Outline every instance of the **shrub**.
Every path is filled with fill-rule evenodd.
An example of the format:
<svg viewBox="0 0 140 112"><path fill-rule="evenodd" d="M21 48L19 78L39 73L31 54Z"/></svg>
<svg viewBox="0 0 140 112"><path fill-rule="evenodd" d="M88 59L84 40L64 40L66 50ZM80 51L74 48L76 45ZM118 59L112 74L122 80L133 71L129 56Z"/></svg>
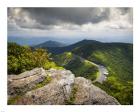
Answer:
<svg viewBox="0 0 140 112"><path fill-rule="evenodd" d="M34 49L34 50L27 46L22 46L18 45L15 43L8 43L8 74L18 74L28 70L30 70L36 67L42 67L46 69L54 68L61 69L62 69L61 67L57 66L54 62L50 60L50 54L44 49Z"/></svg>

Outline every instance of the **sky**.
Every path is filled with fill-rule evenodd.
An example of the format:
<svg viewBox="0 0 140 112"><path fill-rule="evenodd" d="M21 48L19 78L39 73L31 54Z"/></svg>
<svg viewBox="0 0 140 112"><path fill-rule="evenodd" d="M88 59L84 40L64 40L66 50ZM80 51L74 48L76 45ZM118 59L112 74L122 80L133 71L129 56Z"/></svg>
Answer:
<svg viewBox="0 0 140 112"><path fill-rule="evenodd" d="M119 42L132 43L133 41L133 10L134 9L125 7L125 8L92 8L85 8L79 7L81 8L8 8L8 40L12 41L16 41L22 44L35 44L43 42L43 41L52 40L68 43L73 43L80 40L85 39L95 40L105 42Z"/></svg>

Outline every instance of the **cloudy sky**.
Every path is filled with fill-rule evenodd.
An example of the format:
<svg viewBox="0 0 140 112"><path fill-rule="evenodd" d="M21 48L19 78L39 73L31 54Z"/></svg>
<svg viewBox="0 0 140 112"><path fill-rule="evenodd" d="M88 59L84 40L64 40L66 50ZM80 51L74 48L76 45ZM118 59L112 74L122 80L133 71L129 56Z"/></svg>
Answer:
<svg viewBox="0 0 140 112"><path fill-rule="evenodd" d="M133 12L132 8L8 8L8 39L23 40L23 38L27 40L28 39L36 40L40 39L53 40L61 41L69 43L84 39L90 39L102 41L107 42L128 42L132 43L133 41Z"/></svg>

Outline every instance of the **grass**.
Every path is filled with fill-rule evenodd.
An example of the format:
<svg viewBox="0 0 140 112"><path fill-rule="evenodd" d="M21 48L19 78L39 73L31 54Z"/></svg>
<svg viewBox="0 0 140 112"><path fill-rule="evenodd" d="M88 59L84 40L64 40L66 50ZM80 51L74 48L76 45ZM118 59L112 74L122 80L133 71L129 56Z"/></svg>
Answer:
<svg viewBox="0 0 140 112"><path fill-rule="evenodd" d="M69 52L65 52L65 53L54 56L54 59L56 63L60 66L62 66L67 69L72 71L75 75L76 76L81 76L86 78L90 78L91 80L95 80L96 78L96 74L98 71L98 70L97 66L91 63L87 60L81 61L79 57L75 57L75 55L73 53Z"/></svg>
<svg viewBox="0 0 140 112"><path fill-rule="evenodd" d="M98 86L105 90L107 93L115 97L120 103L125 105L132 104L133 104L133 86L132 82L131 84L127 83L130 81L131 83L133 80L133 61L129 60L129 56L123 55L122 50L116 50L116 52L111 51L105 52L107 51L98 51L93 53L91 58L99 62L104 64L107 68L109 70L109 74L107 80L102 85L98 84L96 85Z"/></svg>
<svg viewBox="0 0 140 112"><path fill-rule="evenodd" d="M43 81L37 84L36 85L33 89L37 89L42 87L46 85L47 84L52 80L50 76L47 75Z"/></svg>
<svg viewBox="0 0 140 112"><path fill-rule="evenodd" d="M8 101L8 105L12 105L16 104L17 100L21 98L22 96L17 95L17 96L9 98Z"/></svg>
<svg viewBox="0 0 140 112"><path fill-rule="evenodd" d="M75 97L77 96L75 96L77 92L77 90L78 88L74 85L72 90L71 93L70 97L66 102L67 105L73 105L75 100Z"/></svg>

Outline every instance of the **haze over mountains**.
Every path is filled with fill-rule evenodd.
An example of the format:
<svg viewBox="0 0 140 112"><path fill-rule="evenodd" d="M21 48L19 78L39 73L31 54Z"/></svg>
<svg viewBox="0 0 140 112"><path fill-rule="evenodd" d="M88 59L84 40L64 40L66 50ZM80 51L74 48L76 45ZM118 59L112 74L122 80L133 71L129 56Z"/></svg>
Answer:
<svg viewBox="0 0 140 112"><path fill-rule="evenodd" d="M117 37L118 40L113 40L109 38L108 39L104 37L105 38L97 38L99 37L93 38L87 38L86 36L84 37L76 37L73 39L74 38L70 38L64 37L66 38L52 37L8 37L8 42L15 42L19 44L20 45L27 45L32 46L36 45L41 44L48 41L54 41L67 45L73 44L82 40L87 40L85 39L90 40L97 40L97 41L109 43L114 42L129 43L133 43L133 39L131 37L128 41L128 38L126 41L126 38L122 39L124 37L119 37L119 38Z"/></svg>
<svg viewBox="0 0 140 112"><path fill-rule="evenodd" d="M49 52L56 54L59 54L64 52L74 50L72 49L78 48L82 46L89 45L94 46L96 48L108 47L112 45L113 46L117 46L117 45L119 46L125 44L123 45L128 45L132 43L123 43L117 42L113 43L115 42L105 43L94 40L89 40L85 39L83 40L82 40L70 45L66 45L66 44L54 41L47 41L37 45L32 46L32 47L37 48L43 48L49 50Z"/></svg>
<svg viewBox="0 0 140 112"><path fill-rule="evenodd" d="M33 46L36 47L45 48L50 47L62 47L66 46L66 44L54 41L46 41L46 42Z"/></svg>

